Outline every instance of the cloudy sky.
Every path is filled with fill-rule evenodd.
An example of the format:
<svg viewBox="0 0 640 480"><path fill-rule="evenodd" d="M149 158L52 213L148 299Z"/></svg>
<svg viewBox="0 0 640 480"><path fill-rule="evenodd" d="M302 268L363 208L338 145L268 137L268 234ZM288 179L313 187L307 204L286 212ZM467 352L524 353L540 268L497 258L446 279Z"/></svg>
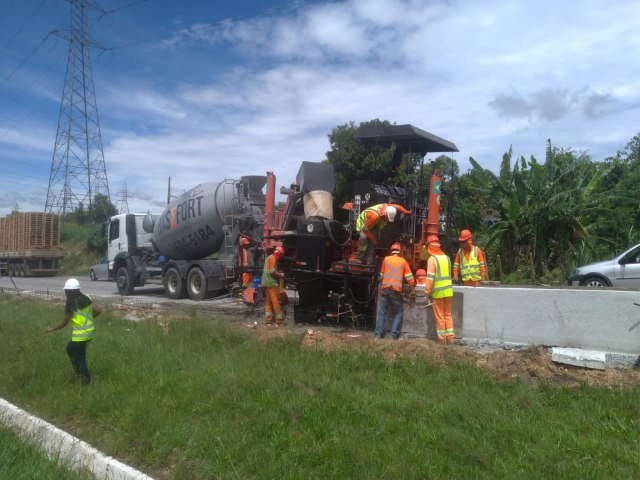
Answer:
<svg viewBox="0 0 640 480"><path fill-rule="evenodd" d="M292 183L301 161L322 161L330 147L327 136L335 126L378 118L401 124L409 123L456 143L460 151L453 155L464 173L470 156L494 172L511 144L515 155L543 159L547 138L556 146L588 153L600 161L622 149L640 129L640 40L637 30L640 2L633 0L517 1L395 0L280 1L276 0L89 0L103 11L91 11L88 24L92 42L91 59L111 201L119 205L126 185L130 211L160 211L166 201L168 177L176 194L198 183L274 171L281 186ZM64 0L6 0L0 3L0 215L17 206L23 211L44 211L69 48L70 4Z"/></svg>

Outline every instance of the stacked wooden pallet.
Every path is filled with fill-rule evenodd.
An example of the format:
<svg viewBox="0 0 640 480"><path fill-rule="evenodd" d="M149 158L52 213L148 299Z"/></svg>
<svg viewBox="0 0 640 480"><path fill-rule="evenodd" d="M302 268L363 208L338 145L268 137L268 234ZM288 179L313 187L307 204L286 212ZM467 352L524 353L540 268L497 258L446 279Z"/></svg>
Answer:
<svg viewBox="0 0 640 480"><path fill-rule="evenodd" d="M60 245L60 218L57 214L45 213L28 212L26 213L17 213L0 219L0 250L5 251L25 250L58 248Z"/></svg>

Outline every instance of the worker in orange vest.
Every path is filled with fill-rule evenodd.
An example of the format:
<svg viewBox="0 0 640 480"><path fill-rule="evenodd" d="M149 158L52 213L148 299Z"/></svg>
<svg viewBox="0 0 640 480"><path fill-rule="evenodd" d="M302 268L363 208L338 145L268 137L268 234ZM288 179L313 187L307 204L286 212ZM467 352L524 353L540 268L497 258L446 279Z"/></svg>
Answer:
<svg viewBox="0 0 640 480"><path fill-rule="evenodd" d="M427 240L427 246L430 256L427 263L427 280L424 293L432 298L433 310L435 320L437 337L440 343L454 343L455 337L453 326L452 311L452 305L453 289L451 275L451 260L441 249L440 243L437 235L430 235Z"/></svg>
<svg viewBox="0 0 640 480"><path fill-rule="evenodd" d="M479 286L481 280L487 280L486 265L483 251L478 247L473 245L471 232L465 228L460 233L459 239L461 248L457 252L453 266L453 281L458 283L459 273L464 285L469 286Z"/></svg>
<svg viewBox="0 0 640 480"><path fill-rule="evenodd" d="M426 271L423 269L417 269L415 275L416 286L415 288L416 296L424 298L425 297L426 279Z"/></svg>
<svg viewBox="0 0 640 480"><path fill-rule="evenodd" d="M401 205L388 203L382 203L370 207L362 211L356 221L356 230L360 233L359 246L359 258L361 262L369 265L373 264L374 258L374 250L378 243L378 237L381 230L386 226L387 222L394 222L397 212L410 215L410 211Z"/></svg>
<svg viewBox="0 0 640 480"><path fill-rule="evenodd" d="M240 241L239 266L244 267L252 267L253 265L252 258L250 254L250 242L247 237L241 236ZM251 287L253 283L253 279L254 277L253 273L247 271L243 271L241 281L243 287Z"/></svg>
<svg viewBox="0 0 640 480"><path fill-rule="evenodd" d="M277 270L277 263L284 255L284 250L281 246L277 246L272 254L266 258L264 265L261 284L264 288L265 298L265 317L264 322L267 326L272 325L275 317L276 326L281 325L284 321L284 316L278 295L279 282L283 277L283 273Z"/></svg>
<svg viewBox="0 0 640 480"><path fill-rule="evenodd" d="M415 294L415 281L410 268L406 260L400 256L401 248L397 242L391 246L391 254L384 258L381 268L379 276L380 285L375 333L375 338L383 338L386 313L388 304L391 303L395 314L392 322L391 335L393 339L398 339L403 316L403 282L405 281L412 287L412 294Z"/></svg>

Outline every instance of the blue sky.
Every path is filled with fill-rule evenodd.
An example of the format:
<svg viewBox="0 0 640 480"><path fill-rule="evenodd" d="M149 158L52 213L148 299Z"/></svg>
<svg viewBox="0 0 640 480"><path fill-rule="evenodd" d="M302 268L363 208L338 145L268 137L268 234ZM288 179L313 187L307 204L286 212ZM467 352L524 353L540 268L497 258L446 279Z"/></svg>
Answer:
<svg viewBox="0 0 640 480"><path fill-rule="evenodd" d="M89 33L105 50L92 49L92 65L111 200L117 204L126 183L130 211L160 211L166 201L168 176L176 194L200 182L275 172L280 186L292 183L301 161L322 161L330 147L327 136L335 126L379 118L402 124L409 123L454 142L461 151L453 155L464 173L470 156L494 171L511 144L515 155L543 159L547 137L556 146L587 152L597 161L616 154L640 129L640 37L637 33L640 3L636 1L577 0L573 2L492 0L483 1L391 0L292 1L102 0L97 2L107 13L90 16ZM66 0L5 0L0 6L0 215L6 214L17 204L23 212L44 210L68 53L68 41L48 32L68 30L70 6Z"/></svg>

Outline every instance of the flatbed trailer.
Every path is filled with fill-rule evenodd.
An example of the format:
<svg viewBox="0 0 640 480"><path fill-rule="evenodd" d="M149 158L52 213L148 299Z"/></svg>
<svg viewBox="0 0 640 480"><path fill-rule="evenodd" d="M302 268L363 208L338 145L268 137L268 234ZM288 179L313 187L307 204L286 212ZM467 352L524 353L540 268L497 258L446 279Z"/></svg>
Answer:
<svg viewBox="0 0 640 480"><path fill-rule="evenodd" d="M59 215L48 213L24 212L26 213L16 213L0 219L0 273L18 277L31 276L56 276L60 262L66 254L60 247L60 230L61 224Z"/></svg>

